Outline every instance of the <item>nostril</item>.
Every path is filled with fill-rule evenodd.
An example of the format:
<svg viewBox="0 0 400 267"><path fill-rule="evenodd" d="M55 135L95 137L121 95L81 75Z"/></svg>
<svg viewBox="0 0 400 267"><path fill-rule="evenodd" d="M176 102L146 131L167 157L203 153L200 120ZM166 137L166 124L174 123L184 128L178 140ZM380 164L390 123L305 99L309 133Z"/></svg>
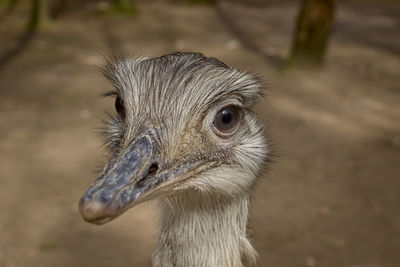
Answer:
<svg viewBox="0 0 400 267"><path fill-rule="evenodd" d="M158 165L156 163L152 163L154 164L151 164L146 174L146 175L142 176L144 177L138 181L138 185L142 185L146 183L147 180L148 182L148 179L154 177L158 170Z"/></svg>
<svg viewBox="0 0 400 267"><path fill-rule="evenodd" d="M151 176L156 174L158 170L158 165L154 163L149 167L147 176Z"/></svg>

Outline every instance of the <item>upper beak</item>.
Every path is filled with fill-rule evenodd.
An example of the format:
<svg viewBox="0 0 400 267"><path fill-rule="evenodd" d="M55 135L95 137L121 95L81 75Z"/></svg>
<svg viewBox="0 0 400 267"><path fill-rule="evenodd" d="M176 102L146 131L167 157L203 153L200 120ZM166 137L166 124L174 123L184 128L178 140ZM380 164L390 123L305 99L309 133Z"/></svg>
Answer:
<svg viewBox="0 0 400 267"><path fill-rule="evenodd" d="M97 224L103 224L115 218L131 207L144 200L151 197L156 191L160 191L168 185L170 185L177 181L191 176L200 171L204 165L200 162L185 163L171 168L165 168L165 164L161 160L156 158L157 152L156 143L151 131L146 131L146 133L141 135L132 142L117 159L108 165L99 177L89 189L85 193L80 200L79 205L80 212L82 216L86 221Z"/></svg>

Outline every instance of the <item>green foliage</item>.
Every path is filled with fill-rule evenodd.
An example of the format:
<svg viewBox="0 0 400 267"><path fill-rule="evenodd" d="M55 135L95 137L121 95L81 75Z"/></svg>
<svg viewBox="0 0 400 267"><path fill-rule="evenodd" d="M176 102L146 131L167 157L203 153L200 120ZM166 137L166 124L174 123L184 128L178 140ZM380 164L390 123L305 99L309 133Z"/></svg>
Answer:
<svg viewBox="0 0 400 267"><path fill-rule="evenodd" d="M0 15L0 23L1 23L5 20L7 16L13 13L20 0L0 0L0 8L1 6Z"/></svg>
<svg viewBox="0 0 400 267"><path fill-rule="evenodd" d="M137 14L138 12L133 0L116 0L114 4L110 10L111 13L116 13L133 14Z"/></svg>
<svg viewBox="0 0 400 267"><path fill-rule="evenodd" d="M210 5L215 4L215 0L187 0L188 3L193 4L206 4Z"/></svg>

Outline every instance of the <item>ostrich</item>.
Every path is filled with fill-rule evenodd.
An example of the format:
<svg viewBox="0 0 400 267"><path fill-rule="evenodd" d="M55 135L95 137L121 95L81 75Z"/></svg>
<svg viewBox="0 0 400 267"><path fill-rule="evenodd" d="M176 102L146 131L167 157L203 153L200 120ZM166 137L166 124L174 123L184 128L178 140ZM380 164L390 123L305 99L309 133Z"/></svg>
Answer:
<svg viewBox="0 0 400 267"><path fill-rule="evenodd" d="M262 130L250 108L256 99L260 96L261 84L256 78L228 66L215 58L208 58L198 53L175 53L155 58L121 59L110 61L103 70L116 90L105 95L115 95L116 113L107 124L106 133L110 157L99 177L80 199L79 206L82 217L90 223L105 224L139 203L158 198L161 213L160 231L157 249L152 258L153 266L179 267L198 266L217 267L221 266L238 267L255 263L257 255L246 235L250 196L258 175L267 158L268 148Z"/></svg>

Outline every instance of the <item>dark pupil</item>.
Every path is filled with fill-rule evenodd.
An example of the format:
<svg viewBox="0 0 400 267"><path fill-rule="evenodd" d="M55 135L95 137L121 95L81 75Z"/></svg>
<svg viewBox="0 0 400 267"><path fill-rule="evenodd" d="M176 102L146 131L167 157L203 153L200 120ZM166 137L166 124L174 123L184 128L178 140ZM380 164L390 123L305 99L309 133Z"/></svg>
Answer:
<svg viewBox="0 0 400 267"><path fill-rule="evenodd" d="M117 112L121 117L122 118L126 117L125 116L125 112L124 103L121 97L119 96L118 95L115 101L115 108Z"/></svg>
<svg viewBox="0 0 400 267"><path fill-rule="evenodd" d="M221 111L222 115L222 122L225 124L229 124L232 120L232 114L231 110L225 110L227 109Z"/></svg>
<svg viewBox="0 0 400 267"><path fill-rule="evenodd" d="M214 124L217 129L222 132L230 132L237 125L238 121L238 113L237 108L231 106L223 109L219 111L216 115L214 120Z"/></svg>

